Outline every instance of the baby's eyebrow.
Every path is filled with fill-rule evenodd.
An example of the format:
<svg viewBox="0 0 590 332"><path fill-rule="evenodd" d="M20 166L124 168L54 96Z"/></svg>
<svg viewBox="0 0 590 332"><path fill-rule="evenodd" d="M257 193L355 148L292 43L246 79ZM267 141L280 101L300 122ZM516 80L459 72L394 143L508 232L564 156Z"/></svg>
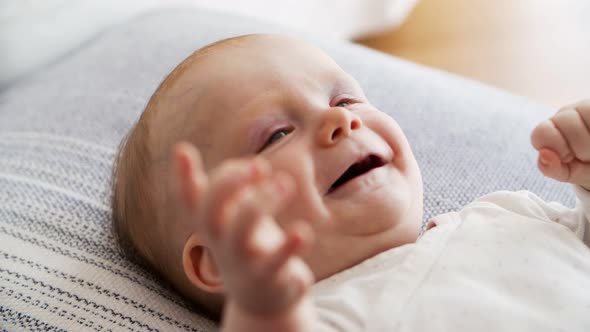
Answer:
<svg viewBox="0 0 590 332"><path fill-rule="evenodd" d="M351 77L346 75L339 74L337 78L335 78L333 85L332 94L349 93L355 95L363 92L363 90L358 83L358 82Z"/></svg>

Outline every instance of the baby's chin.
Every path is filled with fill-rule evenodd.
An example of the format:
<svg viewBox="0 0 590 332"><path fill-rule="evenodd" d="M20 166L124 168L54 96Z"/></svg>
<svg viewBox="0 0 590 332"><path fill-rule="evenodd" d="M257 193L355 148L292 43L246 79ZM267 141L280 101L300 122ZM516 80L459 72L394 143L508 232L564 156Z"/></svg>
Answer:
<svg viewBox="0 0 590 332"><path fill-rule="evenodd" d="M416 229L416 237L418 235L422 220L422 198L419 192L411 192L410 188L406 188L402 185L386 185L375 191L371 191L368 193L361 193L352 199L333 202L331 209L333 212L333 218L330 222L337 231L350 236L365 236L382 233L390 232L401 227L409 229Z"/></svg>

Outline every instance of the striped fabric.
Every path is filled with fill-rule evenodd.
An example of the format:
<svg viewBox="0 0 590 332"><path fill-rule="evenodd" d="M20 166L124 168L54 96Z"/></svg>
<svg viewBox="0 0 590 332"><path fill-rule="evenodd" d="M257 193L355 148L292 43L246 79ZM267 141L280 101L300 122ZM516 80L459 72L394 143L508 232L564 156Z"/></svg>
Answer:
<svg viewBox="0 0 590 332"><path fill-rule="evenodd" d="M74 53L33 76L0 90L0 331L215 331L216 324L203 316L149 272L126 260L120 255L110 230L109 181L112 160L119 141L137 119L149 97L163 77L180 61L195 49L220 38L255 32L285 32L280 28L254 21L212 12L178 10L144 17L112 29ZM372 103L395 118L406 132L423 172L425 193L425 218L454 209L481 195L500 189L530 189L545 199L573 203L568 187L544 179L535 169L535 156L527 139L533 124L553 111L536 104L475 83L430 70L347 43L323 41L311 36L302 36L331 54L341 66L359 80Z"/></svg>
<svg viewBox="0 0 590 332"><path fill-rule="evenodd" d="M152 275L121 257L108 226L110 210L108 184L114 149L66 136L28 132L1 132L0 138L0 245L0 323L9 330L78 331L171 331L207 331L215 327L213 323L193 314L188 306L175 294L166 288Z"/></svg>

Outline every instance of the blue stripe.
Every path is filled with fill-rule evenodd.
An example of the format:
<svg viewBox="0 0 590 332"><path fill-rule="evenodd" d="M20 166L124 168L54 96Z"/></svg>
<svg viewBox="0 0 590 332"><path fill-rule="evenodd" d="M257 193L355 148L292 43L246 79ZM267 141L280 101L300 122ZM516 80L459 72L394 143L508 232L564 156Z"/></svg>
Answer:
<svg viewBox="0 0 590 332"><path fill-rule="evenodd" d="M66 330L60 329L55 326L49 324L41 321L27 314L17 311L11 309L0 304L0 316L4 322L10 323L14 326L19 326L22 328L28 329L30 331L46 331L67 332Z"/></svg>
<svg viewBox="0 0 590 332"><path fill-rule="evenodd" d="M76 302L81 303L94 309L100 310L104 313L109 314L114 317L118 318L123 321L126 321L133 326L140 327L139 331L143 331L145 330L153 332L160 331L157 329L153 328L148 325L121 313L90 300L71 293L60 288L48 284L17 272L13 272L0 267L0 271L19 279L28 281L36 285L47 289L52 292L66 297ZM68 315L64 309L56 313L63 317L69 317L65 319L72 320L76 317L73 313ZM16 292L9 288L6 292L9 296ZM57 299L61 302L71 305L74 303L61 299ZM127 327L131 331L135 331L131 327ZM119 326L125 327L123 324L119 323ZM116 323L116 321L110 319L111 322ZM13 296L17 298L19 297Z"/></svg>
<svg viewBox="0 0 590 332"><path fill-rule="evenodd" d="M4 227L0 226L0 232L25 242L33 244L74 260L84 263L109 272L113 274L117 275L145 288L181 307L188 309L189 308L187 304L176 297L174 297L160 289L148 284L144 283L136 277L118 269L114 269L101 262L81 256L66 249L61 248L48 244L44 241L27 236L19 232L14 232L10 231ZM151 280L156 280L154 276Z"/></svg>
<svg viewBox="0 0 590 332"><path fill-rule="evenodd" d="M198 331L193 329L192 329L186 324L184 324L166 315L151 308L146 307L146 305L140 303L121 294L113 292L91 282L82 279L48 267L32 261L28 260L0 251L0 257L31 267L52 275L60 279L68 280L68 281L79 285L88 290L95 291L102 295L112 298L112 299L134 307L135 308L154 317L173 325L184 328L187 331Z"/></svg>

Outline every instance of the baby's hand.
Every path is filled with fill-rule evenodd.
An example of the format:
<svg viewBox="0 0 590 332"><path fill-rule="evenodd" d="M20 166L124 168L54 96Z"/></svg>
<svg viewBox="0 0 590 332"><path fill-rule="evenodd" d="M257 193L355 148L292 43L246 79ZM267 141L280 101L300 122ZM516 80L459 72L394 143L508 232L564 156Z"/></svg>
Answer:
<svg viewBox="0 0 590 332"><path fill-rule="evenodd" d="M291 224L282 230L273 217L281 210L295 190L295 185L291 177L284 173L272 173L269 163L259 158L227 160L207 174L203 170L198 150L188 143L179 143L175 150L175 157L180 187L187 212L198 226L198 232L204 236L204 244L210 251L221 276L228 303L233 300L232 305L239 307L243 311L261 317L268 315L279 314L301 299L314 280L309 268L298 255L311 244L312 234L308 224L302 222Z"/></svg>
<svg viewBox="0 0 590 332"><path fill-rule="evenodd" d="M579 185L590 191L590 100L585 100L573 105L562 108L550 119L539 124L532 132L531 140L533 145L539 152L538 166L542 173L547 176L563 182L567 182Z"/></svg>

